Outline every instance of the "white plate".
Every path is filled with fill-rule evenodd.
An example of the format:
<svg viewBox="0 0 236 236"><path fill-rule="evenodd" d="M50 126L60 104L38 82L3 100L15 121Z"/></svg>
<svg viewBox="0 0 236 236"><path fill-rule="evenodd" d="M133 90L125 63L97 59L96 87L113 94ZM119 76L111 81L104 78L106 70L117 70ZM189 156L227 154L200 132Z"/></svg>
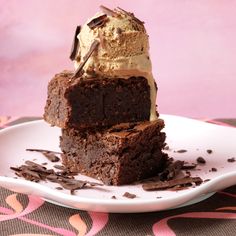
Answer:
<svg viewBox="0 0 236 236"><path fill-rule="evenodd" d="M23 164L25 160L32 160L38 163L42 163L46 161L44 156L39 153L25 151L26 148L38 148L59 151L59 141L60 129L55 127L51 127L42 120L25 123L7 128L0 131L0 186L21 193L37 195L53 203L83 210L106 212L144 212L164 210L196 202L204 199L216 191L230 186L236 184L236 162L231 163L227 162L227 158L236 157L236 129L234 128L220 126L182 117L167 115L160 116L165 120L166 126L165 131L167 134L167 142L171 150L168 151L169 155L176 159L183 160L190 162L196 162L196 158L200 156L204 157L207 163L199 167L198 170L192 171L192 176L199 176L203 179L209 179L211 180L196 187L175 192L171 191L156 191L150 192L144 191L140 185L131 185L118 187L112 186L105 186L98 189L87 189L77 190L76 195L72 195L66 190L60 190L54 189L58 184L47 182L36 183L20 179L14 179L14 172L9 169L10 166L15 166ZM125 192L135 193L137 197L133 199L129 199L122 196ZM188 151L184 153L179 153L174 151L184 149ZM212 155L206 152L207 148L213 150ZM217 168L217 172L208 171L213 167ZM79 179L91 179L84 176L78 176ZM114 194L117 199L110 199Z"/></svg>

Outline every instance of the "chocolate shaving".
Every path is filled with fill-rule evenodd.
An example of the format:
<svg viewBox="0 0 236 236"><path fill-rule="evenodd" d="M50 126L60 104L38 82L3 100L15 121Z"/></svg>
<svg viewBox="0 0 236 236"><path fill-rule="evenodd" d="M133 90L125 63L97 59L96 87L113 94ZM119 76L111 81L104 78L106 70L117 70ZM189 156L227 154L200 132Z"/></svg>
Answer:
<svg viewBox="0 0 236 236"><path fill-rule="evenodd" d="M60 161L60 158L54 154L61 154L60 152L56 152L42 149L26 149L26 151L30 151L39 152L43 154L48 160L52 162L56 162Z"/></svg>
<svg viewBox="0 0 236 236"><path fill-rule="evenodd" d="M202 183L202 179L199 177L183 177L185 178L171 180L167 181L161 181L154 183L146 183L142 185L143 189L147 191L160 190L170 189L171 188L177 186L190 186L194 183L198 185Z"/></svg>
<svg viewBox="0 0 236 236"><path fill-rule="evenodd" d="M27 151L38 152L43 153L44 152L58 154L63 154L60 152L54 151L43 149L35 149L29 148L25 150Z"/></svg>
<svg viewBox="0 0 236 236"><path fill-rule="evenodd" d="M216 172L217 170L217 168L213 167L211 169L212 172Z"/></svg>
<svg viewBox="0 0 236 236"><path fill-rule="evenodd" d="M162 181L166 180L170 180L172 179L179 174L183 166L184 162L182 161L176 160L178 161L176 161L172 163L168 166L166 168L163 172L159 174L160 180Z"/></svg>
<svg viewBox="0 0 236 236"><path fill-rule="evenodd" d="M227 161L231 163L236 161L234 157L230 158L228 158Z"/></svg>
<svg viewBox="0 0 236 236"><path fill-rule="evenodd" d="M42 180L48 180L52 182L60 184L64 189L67 189L71 191L71 194L73 194L75 190L85 188L97 186L102 186L102 184L96 183L95 182L83 181L74 179L73 175L74 173L68 170L60 172L56 172L52 169L48 169L45 167L41 165L31 161L27 161L24 163L26 164L19 167L10 167L10 169L14 170L16 175L18 176L34 182L38 182ZM57 189L59 188L61 187L57 187Z"/></svg>
<svg viewBox="0 0 236 236"><path fill-rule="evenodd" d="M124 197L132 199L136 198L136 195L128 192L126 192L123 194L123 198Z"/></svg>
<svg viewBox="0 0 236 236"><path fill-rule="evenodd" d="M108 19L106 14L99 16L93 19L88 23L87 24L91 30L92 29L93 29L97 27L101 27L106 23Z"/></svg>
<svg viewBox="0 0 236 236"><path fill-rule="evenodd" d="M79 46L79 41L77 37L81 30L81 26L77 26L74 34L74 37L71 50L70 57L68 57L72 60L75 60L78 50Z"/></svg>
<svg viewBox="0 0 236 236"><path fill-rule="evenodd" d="M100 5L100 9L106 14L110 16L117 17L118 15L116 12L102 5Z"/></svg>
<svg viewBox="0 0 236 236"><path fill-rule="evenodd" d="M92 44L89 50L85 56L84 55L83 62L81 62L79 66L76 70L73 76L73 78L77 78L78 77L82 74L82 70L87 61L94 51L95 51L99 44L99 41L95 40Z"/></svg>
<svg viewBox="0 0 236 236"><path fill-rule="evenodd" d="M184 153L188 151L184 149L181 149L173 152L180 153Z"/></svg>

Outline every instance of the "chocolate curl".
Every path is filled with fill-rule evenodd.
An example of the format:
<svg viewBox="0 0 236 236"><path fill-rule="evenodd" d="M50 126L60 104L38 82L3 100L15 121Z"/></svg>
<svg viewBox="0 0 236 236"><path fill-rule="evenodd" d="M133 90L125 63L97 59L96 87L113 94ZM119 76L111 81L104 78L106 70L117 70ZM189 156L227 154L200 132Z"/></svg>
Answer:
<svg viewBox="0 0 236 236"><path fill-rule="evenodd" d="M106 14L99 16L93 19L88 23L87 24L91 30L92 29L93 29L97 27L101 27L106 23L108 19Z"/></svg>
<svg viewBox="0 0 236 236"><path fill-rule="evenodd" d="M97 48L100 43L98 40L95 40L92 44L89 50L85 56L84 55L83 61L76 70L73 76L73 78L75 78L79 77L82 73L83 68L87 61L90 57L92 54Z"/></svg>
<svg viewBox="0 0 236 236"><path fill-rule="evenodd" d="M70 57L68 57L72 60L75 60L78 50L79 46L79 41L77 37L77 36L80 32L81 30L81 26L77 26L75 32L73 41L71 50Z"/></svg>

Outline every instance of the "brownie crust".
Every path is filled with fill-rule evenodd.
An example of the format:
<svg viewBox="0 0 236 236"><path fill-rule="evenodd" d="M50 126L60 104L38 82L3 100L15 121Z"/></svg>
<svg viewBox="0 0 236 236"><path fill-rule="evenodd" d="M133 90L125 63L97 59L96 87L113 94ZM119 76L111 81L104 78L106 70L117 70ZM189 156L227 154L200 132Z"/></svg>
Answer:
<svg viewBox="0 0 236 236"><path fill-rule="evenodd" d="M149 120L151 103L150 100L150 88L146 78L142 77L118 78L100 78L96 77L92 78L86 78L82 77L78 78L72 78L73 74L69 71L65 71L59 74L58 74L49 82L48 89L48 96L45 108L44 119L53 126L57 126L63 128L67 128L86 129L100 126L101 127L107 127L121 123L132 122L137 122Z"/></svg>
<svg viewBox="0 0 236 236"><path fill-rule="evenodd" d="M139 180L153 176L155 176L165 168L168 156L161 151L165 145L165 133L161 131L164 126L164 122L160 119L156 121L149 121L137 123L129 123L117 125L105 130L87 130L83 132L73 128L67 129L62 129L62 134L60 138L60 146L63 153L62 161L64 165L72 171L77 171L82 174L101 180L108 185L122 185L132 183Z"/></svg>

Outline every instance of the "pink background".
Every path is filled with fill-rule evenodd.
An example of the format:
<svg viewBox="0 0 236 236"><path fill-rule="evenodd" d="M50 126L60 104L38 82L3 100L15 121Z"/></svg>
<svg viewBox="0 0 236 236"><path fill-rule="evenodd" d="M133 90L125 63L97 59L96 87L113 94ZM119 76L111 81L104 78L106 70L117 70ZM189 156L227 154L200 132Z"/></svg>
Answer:
<svg viewBox="0 0 236 236"><path fill-rule="evenodd" d="M159 89L157 101L160 113L166 113L198 118L209 117L236 117L235 101L236 103L236 1L207 0L190 1L162 0L109 1L53 0L0 0L0 115L42 115L46 97L46 87L49 80L54 74L66 68L72 68L72 63L68 58L74 31L77 24L81 24L98 10L98 5L103 4L111 8L118 6L135 13L137 17L145 21L146 28L150 36L151 57L153 64L153 70Z"/></svg>

